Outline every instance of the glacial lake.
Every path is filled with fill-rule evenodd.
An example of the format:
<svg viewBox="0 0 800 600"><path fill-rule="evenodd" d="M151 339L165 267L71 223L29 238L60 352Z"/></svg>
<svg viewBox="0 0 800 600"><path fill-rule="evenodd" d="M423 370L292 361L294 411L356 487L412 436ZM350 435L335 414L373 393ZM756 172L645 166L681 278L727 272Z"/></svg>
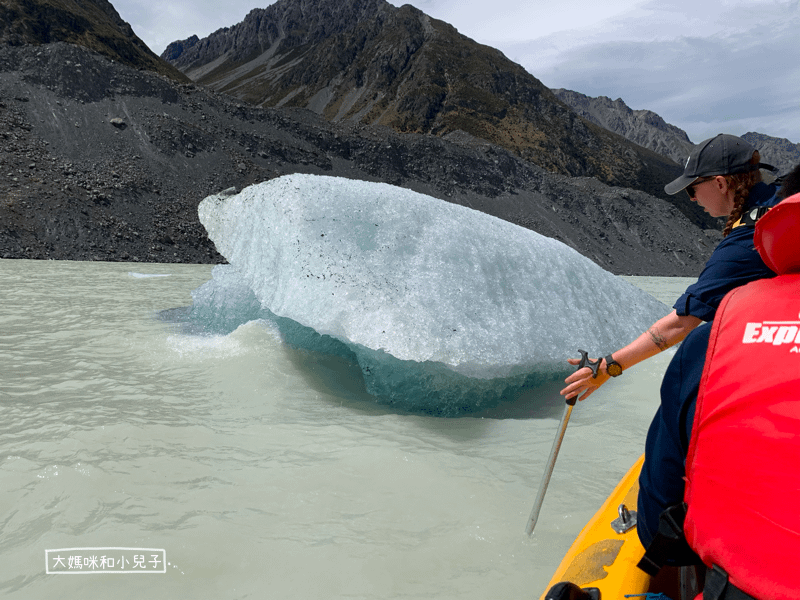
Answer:
<svg viewBox="0 0 800 600"><path fill-rule="evenodd" d="M0 593L11 599L111 598L437 599L538 598L576 534L643 450L646 429L656 409L661 378L674 349L641 364L575 407L534 536L523 533L563 409L556 385L527 392L500 416L476 415L447 419L398 412L378 403L364 391L359 369L343 360L290 349L268 327L252 322L223 337L186 335L157 315L191 304L190 292L210 279L212 265L192 265L0 260L0 516ZM692 279L633 277L627 279L670 306Z"/></svg>

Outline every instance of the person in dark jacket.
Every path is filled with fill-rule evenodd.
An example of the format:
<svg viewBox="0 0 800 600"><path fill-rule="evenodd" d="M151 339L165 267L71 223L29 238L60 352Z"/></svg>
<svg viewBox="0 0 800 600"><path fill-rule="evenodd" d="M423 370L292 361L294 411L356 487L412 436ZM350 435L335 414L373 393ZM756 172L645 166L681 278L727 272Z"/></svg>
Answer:
<svg viewBox="0 0 800 600"><path fill-rule="evenodd" d="M699 144L688 157L683 175L664 187L667 193L676 194L684 190L713 217L727 217L723 239L716 248L696 282L677 300L671 313L658 321L629 345L602 358L596 376L588 366L578 370L565 379L566 387L560 391L567 398L585 399L609 379L620 375L626 369L678 343L703 322L711 321L720 302L728 291L751 281L775 276L753 248L753 229L755 220L766 210L778 202L776 185L763 183L760 169L773 167L761 164L759 152L742 138L722 133ZM579 359L569 359L570 364L579 365Z"/></svg>
<svg viewBox="0 0 800 600"><path fill-rule="evenodd" d="M685 463L690 441L696 401L703 372L712 323L707 323L692 331L677 350L665 373L661 388L661 403L650 426L645 443L645 458L640 477L640 489L638 503L638 536L645 547L649 546L658 529L659 516L667 508L683 501L684 491ZM800 194L800 163L786 176L778 196L779 200Z"/></svg>

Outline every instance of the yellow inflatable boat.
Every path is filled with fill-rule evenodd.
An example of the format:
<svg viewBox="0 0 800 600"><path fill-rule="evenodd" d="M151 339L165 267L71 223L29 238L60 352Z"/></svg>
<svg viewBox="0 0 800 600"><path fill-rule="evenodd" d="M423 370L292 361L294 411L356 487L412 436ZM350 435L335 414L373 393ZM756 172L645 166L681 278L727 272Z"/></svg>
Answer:
<svg viewBox="0 0 800 600"><path fill-rule="evenodd" d="M599 510L583 529L574 542L554 574L540 600L622 600L629 595L644 595L648 593L662 593L674 600L691 597L696 587L695 574L686 569L664 567L657 578L652 578L636 567L644 552L635 527L635 515L639 486L638 479L644 459L642 455L622 479Z"/></svg>

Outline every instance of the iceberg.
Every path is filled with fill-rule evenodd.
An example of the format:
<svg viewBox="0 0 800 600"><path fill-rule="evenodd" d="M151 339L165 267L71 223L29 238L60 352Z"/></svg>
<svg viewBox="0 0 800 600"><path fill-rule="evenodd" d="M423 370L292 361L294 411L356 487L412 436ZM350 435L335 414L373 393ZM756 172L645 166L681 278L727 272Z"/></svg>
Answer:
<svg viewBox="0 0 800 600"><path fill-rule="evenodd" d="M564 376L572 369L565 361L580 347L595 355L623 346L668 312L667 307L629 283L609 273L564 244L486 214L392 185L331 177L294 174L251 186L235 195L209 195L199 206L199 216L211 239L230 264L214 267L213 279L193 293L192 318L222 333L252 319L269 319L279 328L285 342L303 348L346 356L360 365L368 391L381 401L415 411L441 415L454 415L486 408L517 396L523 389Z"/></svg>

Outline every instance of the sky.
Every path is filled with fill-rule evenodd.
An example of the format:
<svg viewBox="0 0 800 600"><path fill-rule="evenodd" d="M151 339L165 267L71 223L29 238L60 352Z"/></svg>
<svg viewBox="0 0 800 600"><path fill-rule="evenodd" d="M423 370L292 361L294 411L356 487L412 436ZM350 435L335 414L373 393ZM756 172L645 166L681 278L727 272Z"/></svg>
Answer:
<svg viewBox="0 0 800 600"><path fill-rule="evenodd" d="M720 133L742 134L753 131L800 143L800 0L491 0L389 0L392 5L412 4L432 17L446 21L472 40L497 48L550 88L566 88L594 97L621 98L631 109L649 109L687 133L694 144ZM268 0L110 0L121 16L156 54L161 54L170 42L185 39L194 34L202 38L216 30L240 23L250 10L273 4Z"/></svg>

